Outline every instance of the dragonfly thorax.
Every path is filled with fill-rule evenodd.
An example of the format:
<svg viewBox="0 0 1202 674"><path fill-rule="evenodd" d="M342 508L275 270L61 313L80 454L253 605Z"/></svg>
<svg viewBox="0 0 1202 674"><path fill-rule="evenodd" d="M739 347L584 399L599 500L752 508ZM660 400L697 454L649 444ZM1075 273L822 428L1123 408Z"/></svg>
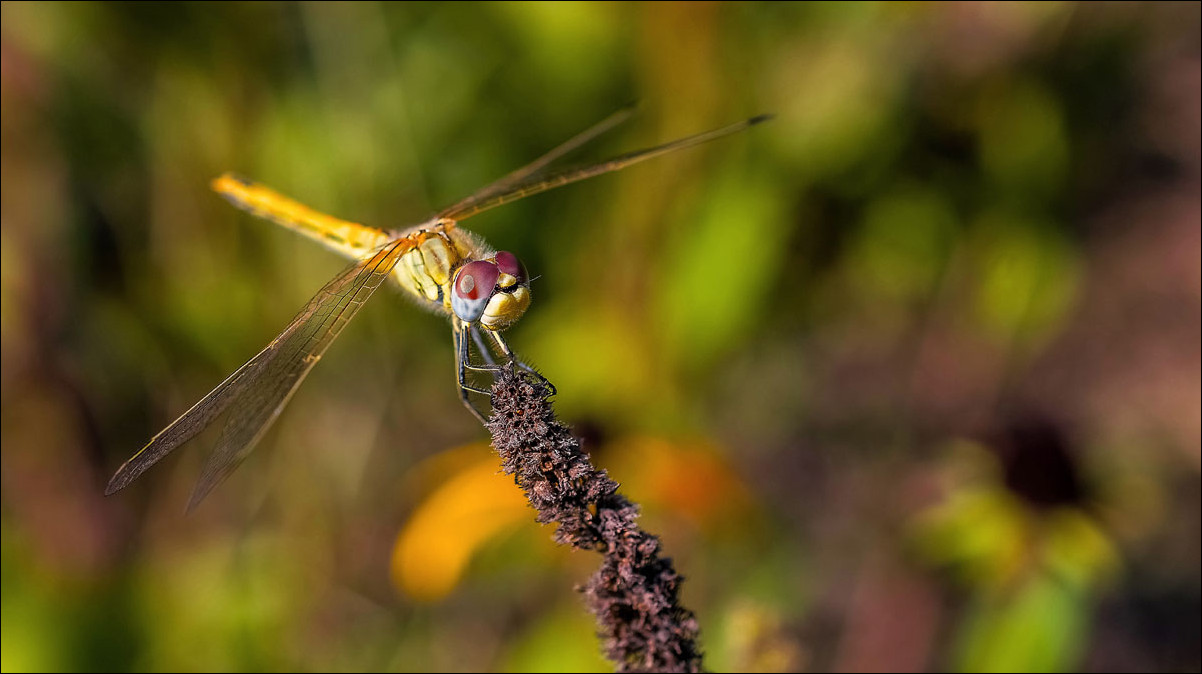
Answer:
<svg viewBox="0 0 1202 674"><path fill-rule="evenodd" d="M441 221L412 228L392 236L409 240L407 247L393 271L394 278L405 291L422 305L433 310L450 314L467 323L476 323L489 330L502 330L516 322L530 305L529 278L524 267L514 254L503 251L494 253L479 237L461 228L455 227L453 221Z"/></svg>
<svg viewBox="0 0 1202 674"><path fill-rule="evenodd" d="M452 310L457 317L468 323L479 322L482 327L491 330L501 330L510 326L520 318L530 305L531 297L528 284L529 280L524 267L513 253L502 251L490 258L472 261L461 266L455 271L451 292Z"/></svg>

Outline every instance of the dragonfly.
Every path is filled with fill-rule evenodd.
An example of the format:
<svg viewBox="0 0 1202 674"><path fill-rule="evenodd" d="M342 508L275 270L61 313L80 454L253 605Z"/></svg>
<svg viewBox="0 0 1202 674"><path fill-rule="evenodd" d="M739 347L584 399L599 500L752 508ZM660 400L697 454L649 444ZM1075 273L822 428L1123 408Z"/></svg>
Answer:
<svg viewBox="0 0 1202 674"><path fill-rule="evenodd" d="M389 277L419 305L450 318L459 395L466 408L483 423L486 419L470 394L488 396L490 392L469 380L468 373L497 373L506 363L533 372L511 349L501 333L521 318L531 304L530 275L514 253L494 250L480 237L459 226L464 219L517 200L743 131L772 117L763 114L730 125L582 166L554 169L549 167L557 160L626 121L634 110L628 106L597 123L525 166L497 180L416 225L395 230L381 229L326 215L258 183L228 172L212 181L212 188L236 207L297 232L354 261L318 291L274 340L153 438L118 469L106 487L106 496L120 491L177 448L191 440L224 413L229 412L216 445L206 461L187 505L190 512L247 458L329 346L376 291ZM473 342L480 360L473 360L471 350Z"/></svg>

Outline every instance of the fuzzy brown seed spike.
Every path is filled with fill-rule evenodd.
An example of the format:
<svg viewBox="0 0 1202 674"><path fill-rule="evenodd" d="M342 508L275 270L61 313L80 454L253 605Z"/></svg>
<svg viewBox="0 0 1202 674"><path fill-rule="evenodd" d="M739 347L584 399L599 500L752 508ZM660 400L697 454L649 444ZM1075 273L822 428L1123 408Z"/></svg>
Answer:
<svg viewBox="0 0 1202 674"><path fill-rule="evenodd" d="M682 577L675 572L670 559L659 556L659 539L636 526L638 507L617 492L618 486L604 471L594 468L567 427L555 420L545 387L524 376L508 371L501 374L492 390L493 414L487 424L506 473L511 474L538 513L538 522L559 524L554 536L556 542L603 553L602 566L581 590L591 611L596 615L606 657L614 661L618 672L701 672L702 656L697 644L698 626L693 613L680 605L678 597Z"/></svg>

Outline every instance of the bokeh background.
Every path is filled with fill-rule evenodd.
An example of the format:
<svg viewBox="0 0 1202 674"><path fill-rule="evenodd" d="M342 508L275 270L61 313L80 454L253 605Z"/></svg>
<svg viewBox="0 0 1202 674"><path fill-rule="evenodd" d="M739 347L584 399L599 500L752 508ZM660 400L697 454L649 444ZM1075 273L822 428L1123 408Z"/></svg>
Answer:
<svg viewBox="0 0 1202 674"><path fill-rule="evenodd" d="M343 262L305 239L238 212L208 190L210 178L234 169L337 216L391 228L416 222L637 98L642 114L576 158L597 158L771 111L777 119L738 136L494 210L468 224L538 274L533 308L509 339L559 386L557 408L642 511L686 578L682 598L698 614L711 670L1198 670L1200 666L1200 28L1198 3L876 4L112 4L4 3L2 13L2 660L3 670L608 670L575 587L592 573L600 557L555 548L457 400L447 324L382 291L331 349L252 458L190 517L182 509L215 432L206 433L117 497L103 498L103 484L122 461L268 341Z"/></svg>

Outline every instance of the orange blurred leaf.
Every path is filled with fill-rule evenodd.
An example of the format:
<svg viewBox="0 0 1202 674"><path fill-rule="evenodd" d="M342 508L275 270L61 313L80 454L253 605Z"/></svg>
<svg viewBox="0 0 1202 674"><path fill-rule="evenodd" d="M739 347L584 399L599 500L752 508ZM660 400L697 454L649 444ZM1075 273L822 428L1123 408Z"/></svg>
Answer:
<svg viewBox="0 0 1202 674"><path fill-rule="evenodd" d="M447 595L456 587L473 555L483 545L503 530L532 519L532 514L521 492L514 486L512 478L501 473L496 456L490 450L474 462L463 465L422 501L399 533L394 546L391 565L393 582L399 590L418 600L435 601Z"/></svg>

